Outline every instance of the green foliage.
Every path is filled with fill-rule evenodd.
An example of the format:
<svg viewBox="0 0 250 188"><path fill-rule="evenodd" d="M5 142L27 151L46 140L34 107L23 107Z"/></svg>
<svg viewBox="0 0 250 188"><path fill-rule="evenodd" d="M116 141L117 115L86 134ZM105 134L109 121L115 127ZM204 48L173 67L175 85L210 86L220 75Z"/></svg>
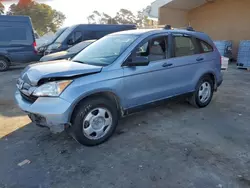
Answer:
<svg viewBox="0 0 250 188"><path fill-rule="evenodd" d="M93 13L89 16L87 17L89 25L90 24L135 24L139 27L148 26L150 23L148 19L144 14L145 10L144 8L142 11L138 11L136 15L133 14L130 10L124 9L120 9L120 11L116 13L116 16L112 18L112 17L105 13L101 13L97 11L93 11Z"/></svg>
<svg viewBox="0 0 250 188"><path fill-rule="evenodd" d="M0 1L0 15L4 14L5 7L4 6Z"/></svg>
<svg viewBox="0 0 250 188"><path fill-rule="evenodd" d="M56 10L52 9L49 5L41 3L34 2L33 0L19 0L18 4L12 4L9 9L10 10L6 13L9 15L25 15L30 16L33 24L34 29L36 30L39 35L42 35L46 33L51 31L54 32L61 26L66 18L64 14Z"/></svg>

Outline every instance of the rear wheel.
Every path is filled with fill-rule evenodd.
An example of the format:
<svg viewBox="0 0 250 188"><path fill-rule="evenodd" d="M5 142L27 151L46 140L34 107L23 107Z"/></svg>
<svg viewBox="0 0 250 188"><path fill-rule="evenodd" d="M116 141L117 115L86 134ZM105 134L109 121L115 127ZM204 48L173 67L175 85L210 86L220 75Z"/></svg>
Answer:
<svg viewBox="0 0 250 188"><path fill-rule="evenodd" d="M98 145L106 141L111 137L115 130L118 123L118 112L115 104L111 101L105 98L91 98L84 101L79 105L75 112L73 116L72 122L72 126L69 131L73 138L81 144L85 145L90 146Z"/></svg>
<svg viewBox="0 0 250 188"><path fill-rule="evenodd" d="M8 70L10 65L9 61L5 58L4 57L0 57L0 72L3 71L4 71Z"/></svg>
<svg viewBox="0 0 250 188"><path fill-rule="evenodd" d="M197 85L196 90L193 94L191 98L189 100L190 104L191 104L196 107L201 108L206 107L211 101L213 96L214 88L213 80L208 76L206 76L202 78Z"/></svg>

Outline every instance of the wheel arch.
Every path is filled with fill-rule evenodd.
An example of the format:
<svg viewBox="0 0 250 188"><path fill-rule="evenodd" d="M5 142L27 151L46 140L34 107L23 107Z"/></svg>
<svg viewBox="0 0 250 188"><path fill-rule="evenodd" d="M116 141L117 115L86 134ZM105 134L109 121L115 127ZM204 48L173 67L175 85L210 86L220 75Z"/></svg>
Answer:
<svg viewBox="0 0 250 188"><path fill-rule="evenodd" d="M99 97L103 97L109 100L114 102L118 111L119 115L119 116L123 116L123 109L121 104L121 100L114 92L110 91L97 91L99 92L90 93L86 95L81 97L72 105L72 109L69 115L69 121L72 122L72 118L75 112L82 102L90 98Z"/></svg>
<svg viewBox="0 0 250 188"><path fill-rule="evenodd" d="M217 81L215 74L212 72L206 72L202 74L196 84L196 88L197 86L197 85L201 79L207 76L210 77L213 82L213 86L215 91L217 90L217 84L215 83L217 83L216 79Z"/></svg>
<svg viewBox="0 0 250 188"><path fill-rule="evenodd" d="M0 58L3 58L6 59L10 64L11 62L10 58L5 55L1 54L0 53Z"/></svg>

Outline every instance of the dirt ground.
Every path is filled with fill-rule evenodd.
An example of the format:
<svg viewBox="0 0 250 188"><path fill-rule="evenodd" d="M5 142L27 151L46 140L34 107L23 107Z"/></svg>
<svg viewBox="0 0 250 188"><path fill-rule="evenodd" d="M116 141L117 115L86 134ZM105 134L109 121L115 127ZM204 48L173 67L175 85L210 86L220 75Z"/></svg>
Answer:
<svg viewBox="0 0 250 188"><path fill-rule="evenodd" d="M13 99L15 88L15 83L22 69L17 67L11 71L0 73L0 188L155 188L241 188L250 187L250 72L243 70L238 70L232 65L229 70L224 73L224 82L215 95L212 102L206 109L196 109L184 102L174 101L154 109L148 110L126 118L120 121L117 132L108 142L96 147L85 147L78 144L64 133L57 135L51 134L47 129L43 129L31 124L28 118L16 106ZM19 167L18 163L26 159L32 162Z"/></svg>

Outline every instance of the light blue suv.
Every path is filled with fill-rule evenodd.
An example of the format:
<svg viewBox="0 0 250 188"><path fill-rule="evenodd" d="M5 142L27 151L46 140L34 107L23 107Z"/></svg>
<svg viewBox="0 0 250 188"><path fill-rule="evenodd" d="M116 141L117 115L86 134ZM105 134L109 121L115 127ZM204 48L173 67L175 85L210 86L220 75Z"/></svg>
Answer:
<svg viewBox="0 0 250 188"><path fill-rule="evenodd" d="M186 94L187 98L191 104L199 108L207 106L211 101L213 94L222 83L221 64L221 57L212 40L205 34L201 32L197 32L191 29L186 30L170 29L158 29L156 30L134 30L115 33L106 36L87 47L70 61L64 60L37 64L28 66L22 73L20 78L17 83L17 89L15 96L17 102L21 109L28 113L30 119L38 125L48 127L54 132L60 132L66 129L79 143L90 146L100 144L107 140L113 134L118 123L118 119L152 104L158 104L158 102L177 96Z"/></svg>

